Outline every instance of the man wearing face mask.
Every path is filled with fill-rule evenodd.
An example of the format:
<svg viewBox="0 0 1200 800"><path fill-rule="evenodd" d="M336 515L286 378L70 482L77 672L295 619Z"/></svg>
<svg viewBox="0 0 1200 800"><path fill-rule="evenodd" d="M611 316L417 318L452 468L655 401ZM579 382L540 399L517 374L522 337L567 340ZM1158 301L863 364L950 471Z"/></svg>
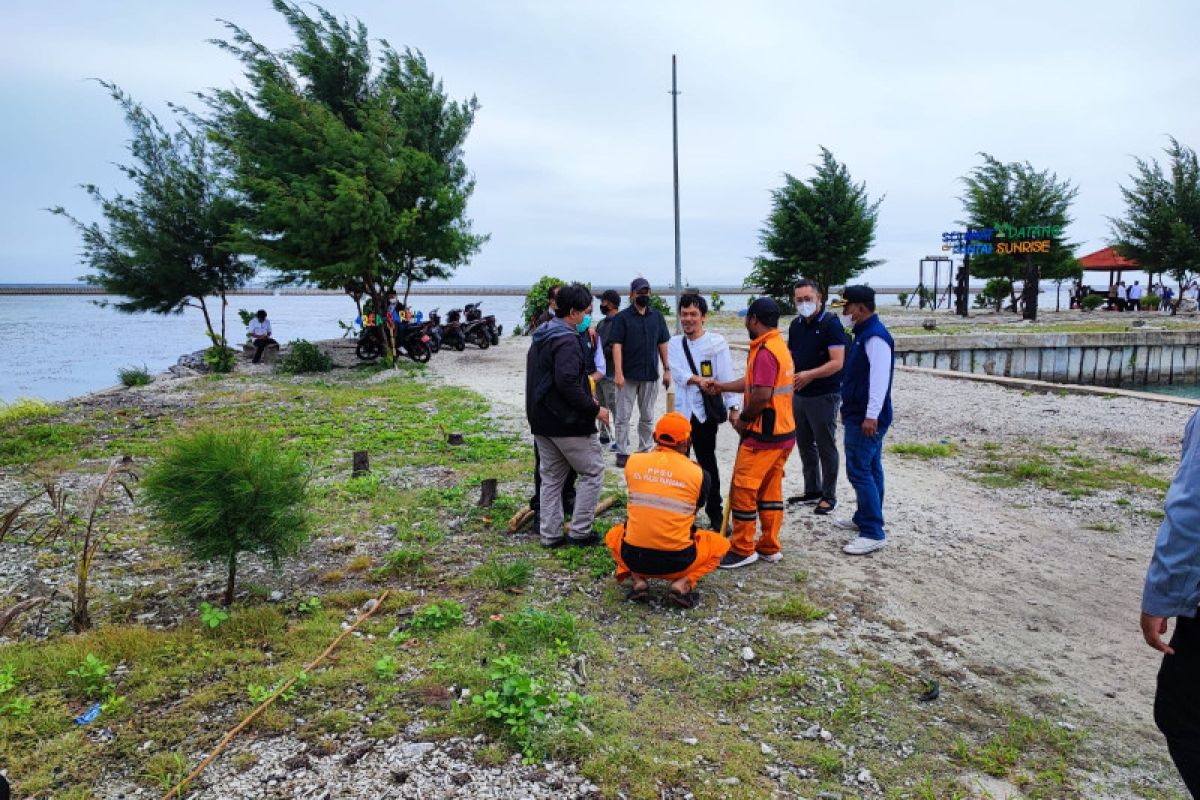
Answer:
<svg viewBox="0 0 1200 800"><path fill-rule="evenodd" d="M617 314L608 332L612 347L614 366L614 383L617 388L617 411L615 425L618 467L624 467L630 451L628 442L630 421L635 401L639 412L637 451L649 451L653 445L652 437L659 380L659 362L663 367L662 382L665 387L670 388L668 349L670 334L663 315L650 306L651 287L645 278L637 278L631 282L630 306Z"/></svg>
<svg viewBox="0 0 1200 800"><path fill-rule="evenodd" d="M837 415L841 400L840 389L846 342L845 332L836 315L825 310L821 293L812 281L802 278L794 284L794 297L798 314L789 329L788 346L795 364L793 408L797 427L797 447L803 467L804 494L788 498L789 503L816 503L814 513L827 516L837 506L836 491L839 466L839 457L836 440Z"/></svg>
<svg viewBox="0 0 1200 800"><path fill-rule="evenodd" d="M844 324L851 326L854 339L847 352L841 389L847 476L856 493L857 509L852 519L835 521L837 527L858 532L858 537L842 548L846 554L863 555L882 548L886 543L882 507L884 495L884 476L881 457L884 437L892 421L891 392L894 362L894 341L876 313L874 290L866 286L849 286L843 293Z"/></svg>
<svg viewBox="0 0 1200 800"><path fill-rule="evenodd" d="M599 405L591 391L590 374L596 369L582 339L587 313L592 303L590 291L582 285L575 284L560 288L557 297L555 319L535 330L527 358L526 411L538 452L541 484L540 535L543 546L554 548L564 544L591 545L600 541L592 529L595 508L603 483L604 463L596 433L596 423L608 421L608 412ZM562 533L563 511L561 492L568 475L573 470L578 476L577 495L568 537Z"/></svg>
<svg viewBox="0 0 1200 800"><path fill-rule="evenodd" d="M596 334L600 341L605 362L605 373L597 385L597 396L601 406L609 410L610 414L615 413L617 393L616 386L613 380L615 369L609 330L620 308L621 296L614 290L610 289L603 292L599 297L599 305L602 316L596 326ZM602 427L600 433L600 443L603 445L611 443L612 450L616 451L615 434L611 424Z"/></svg>

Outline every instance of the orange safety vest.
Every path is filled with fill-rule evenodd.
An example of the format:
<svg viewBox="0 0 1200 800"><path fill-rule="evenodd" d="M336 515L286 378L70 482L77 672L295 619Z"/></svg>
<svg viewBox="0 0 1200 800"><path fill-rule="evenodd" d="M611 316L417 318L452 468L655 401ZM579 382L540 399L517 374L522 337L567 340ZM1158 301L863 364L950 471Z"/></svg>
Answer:
<svg viewBox="0 0 1200 800"><path fill-rule="evenodd" d="M795 436L795 427L793 407L794 383L794 365L791 355L778 329L772 329L751 342L747 361L743 409L747 407L750 401L754 362L759 353L764 349L774 356L779 366L771 401L763 411L747 428L746 436L764 442L780 442Z"/></svg>
<svg viewBox="0 0 1200 800"><path fill-rule="evenodd" d="M700 466L684 455L664 447L656 447L652 452L630 454L625 471L628 490L627 516L625 542L636 547L664 551L679 551L692 546L695 515L703 484L703 471Z"/></svg>

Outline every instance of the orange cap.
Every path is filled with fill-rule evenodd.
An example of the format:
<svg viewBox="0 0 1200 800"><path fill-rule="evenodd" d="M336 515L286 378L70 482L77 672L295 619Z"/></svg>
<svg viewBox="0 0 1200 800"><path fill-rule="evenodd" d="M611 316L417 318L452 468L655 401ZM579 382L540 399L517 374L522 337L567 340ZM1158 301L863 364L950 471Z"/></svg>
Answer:
<svg viewBox="0 0 1200 800"><path fill-rule="evenodd" d="M654 431L654 439L661 444L669 446L676 446L687 441L691 433L690 423L684 416L676 412L670 412L659 419Z"/></svg>

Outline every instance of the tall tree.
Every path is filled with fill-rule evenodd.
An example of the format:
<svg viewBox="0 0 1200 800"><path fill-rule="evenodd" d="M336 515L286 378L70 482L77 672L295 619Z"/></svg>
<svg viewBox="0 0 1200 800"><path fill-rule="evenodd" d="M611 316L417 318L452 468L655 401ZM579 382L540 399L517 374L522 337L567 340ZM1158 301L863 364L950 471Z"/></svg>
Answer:
<svg viewBox="0 0 1200 800"><path fill-rule="evenodd" d="M1170 161L1166 169L1156 160L1135 159L1136 172L1130 176L1131 186L1120 188L1127 208L1123 218L1110 218L1114 245L1123 256L1135 260L1145 271L1170 274L1183 287L1200 268L1200 168L1196 152L1172 137L1165 151Z"/></svg>
<svg viewBox="0 0 1200 800"><path fill-rule="evenodd" d="M387 290L449 275L478 251L487 238L473 233L465 210L474 186L463 159L463 146L479 105L474 97L462 103L450 100L418 50L395 51L386 41L379 41L380 55L375 65L365 25L341 20L317 6L314 18L284 0L273 1L296 38L295 46L274 53L254 40L248 32L229 22L230 40L214 42L243 61L249 89L216 90L206 98L214 114L211 133L230 152L238 183L252 210L241 230L240 245L278 271L281 281L362 292L382 308Z"/></svg>
<svg viewBox="0 0 1200 800"><path fill-rule="evenodd" d="M793 284L800 277L810 278L827 295L829 287L842 284L867 269L883 262L864 257L874 241L879 206L883 197L873 202L868 198L865 183L855 184L844 164L839 163L828 149L821 147L821 163L814 165L815 174L807 183L785 172L783 187L772 191L772 208L758 239L766 255L754 259L754 269L744 283L748 286L757 286L788 310L793 307Z"/></svg>
<svg viewBox="0 0 1200 800"><path fill-rule="evenodd" d="M1043 236L1051 241L1047 253L978 254L971 257L973 273L982 277L1003 277L1014 283L1022 280L1025 318L1036 319L1040 277L1071 276L1073 268L1075 244L1066 242L1061 231L1072 222L1069 212L1070 206L1078 192L1077 188L1048 170L1038 171L1028 162L1001 162L987 153L979 153L984 162L961 179L967 189L961 198L967 218L958 222L972 229L993 229L1000 238L1003 230L1027 230L1031 228L1059 230L1059 234ZM1014 287L1013 306L1017 302Z"/></svg>
<svg viewBox="0 0 1200 800"><path fill-rule="evenodd" d="M94 271L84 279L121 298L111 304L121 312L180 313L189 306L201 310L208 335L218 349L225 349L226 292L246 284L254 274L254 267L239 256L231 238L245 213L203 132L195 131L181 124L169 133L156 117L114 84L100 81L122 109L133 136L127 145L134 163L117 166L133 185L132 195L105 196L94 184L83 187L99 206L106 224L81 222L60 206L49 210L70 220L82 236L82 261ZM215 297L219 302L219 332L215 329L210 301Z"/></svg>

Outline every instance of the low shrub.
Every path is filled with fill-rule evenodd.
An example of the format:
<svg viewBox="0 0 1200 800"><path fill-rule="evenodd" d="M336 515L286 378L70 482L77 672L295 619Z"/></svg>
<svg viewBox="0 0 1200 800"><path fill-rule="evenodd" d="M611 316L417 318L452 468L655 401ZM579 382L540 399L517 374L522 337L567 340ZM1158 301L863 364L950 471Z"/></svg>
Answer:
<svg viewBox="0 0 1200 800"><path fill-rule="evenodd" d="M278 371L289 374L297 374L323 372L329 372L333 366L332 358L321 350L315 345L302 338L289 342L287 354L279 361L276 367Z"/></svg>
<svg viewBox="0 0 1200 800"><path fill-rule="evenodd" d="M128 387L142 386L150 384L154 379L145 365L141 367L131 367L118 369L117 376L119 381L123 386Z"/></svg>

